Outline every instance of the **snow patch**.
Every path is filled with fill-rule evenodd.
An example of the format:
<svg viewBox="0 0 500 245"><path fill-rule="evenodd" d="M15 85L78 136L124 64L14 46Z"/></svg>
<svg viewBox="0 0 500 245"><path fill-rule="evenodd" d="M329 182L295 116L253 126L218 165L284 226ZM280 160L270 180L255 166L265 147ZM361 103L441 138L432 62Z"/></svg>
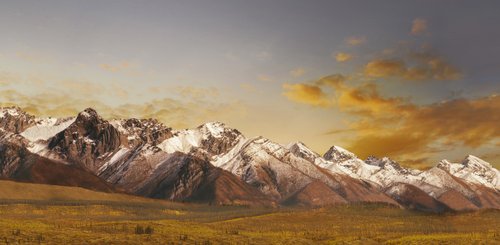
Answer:
<svg viewBox="0 0 500 245"><path fill-rule="evenodd" d="M158 145L156 146L167 153L173 153L177 151L184 153L189 153L193 147L199 147L203 136L201 132L197 130L183 130L175 133L173 137L167 139Z"/></svg>
<svg viewBox="0 0 500 245"><path fill-rule="evenodd" d="M98 173L100 173L106 170L106 168L118 161L122 159L130 150L126 148L120 148L111 158L111 159L104 164L99 168Z"/></svg>
<svg viewBox="0 0 500 245"><path fill-rule="evenodd" d="M206 129L212 136L218 138L222 137L225 130L225 124L224 124L220 122L211 122L204 124L202 127L202 129Z"/></svg>
<svg viewBox="0 0 500 245"><path fill-rule="evenodd" d="M65 129L72 124L75 120L75 118L72 118L65 121L61 121L57 119L51 118L45 118L39 119L36 123L36 125L29 128L20 134L25 138L32 142L39 140L47 140Z"/></svg>

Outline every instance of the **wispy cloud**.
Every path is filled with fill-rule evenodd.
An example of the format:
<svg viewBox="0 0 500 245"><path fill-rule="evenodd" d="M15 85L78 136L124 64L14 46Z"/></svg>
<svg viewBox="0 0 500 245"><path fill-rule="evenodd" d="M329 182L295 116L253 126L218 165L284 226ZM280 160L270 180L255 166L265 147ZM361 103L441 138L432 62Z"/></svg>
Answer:
<svg viewBox="0 0 500 245"><path fill-rule="evenodd" d="M418 18L413 20L412 25L411 32L409 32L413 35L421 35L427 33L427 20L426 20L422 18Z"/></svg>
<svg viewBox="0 0 500 245"><path fill-rule="evenodd" d="M306 74L307 71L303 68L302 67L298 67L290 71L290 75L294 77L300 77Z"/></svg>
<svg viewBox="0 0 500 245"><path fill-rule="evenodd" d="M333 55L336 61L339 62L346 62L352 59L354 57L351 54L342 52L340 52Z"/></svg>
<svg viewBox="0 0 500 245"><path fill-rule="evenodd" d="M360 36L353 36L345 39L345 41L348 45L353 46L357 46L366 43L367 39L366 37Z"/></svg>
<svg viewBox="0 0 500 245"><path fill-rule="evenodd" d="M99 65L100 68L106 71L116 73L114 72L118 72L130 69L133 66L127 61L123 61L117 64L110 64L104 63Z"/></svg>
<svg viewBox="0 0 500 245"><path fill-rule="evenodd" d="M268 75L264 74L260 74L258 75L257 76L257 80L265 82L273 82L275 81L274 78Z"/></svg>

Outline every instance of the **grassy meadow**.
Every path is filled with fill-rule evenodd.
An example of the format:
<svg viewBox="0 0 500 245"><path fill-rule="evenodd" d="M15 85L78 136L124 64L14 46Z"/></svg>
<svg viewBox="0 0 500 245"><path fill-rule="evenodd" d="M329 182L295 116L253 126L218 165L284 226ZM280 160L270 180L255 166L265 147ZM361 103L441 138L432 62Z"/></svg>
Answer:
<svg viewBox="0 0 500 245"><path fill-rule="evenodd" d="M0 199L0 244L246 244L448 244L500 244L500 211L486 211L439 215L408 211L383 205L357 205L312 209L268 208L226 207L176 203L132 197L125 201L126 195L106 194L97 200L90 190L80 199L72 191L80 188L62 187L56 191L50 186L36 185L31 188L43 188L31 193L31 198L27 198L26 194L18 194L15 199L4 196ZM53 192L59 198L39 199L35 197ZM0 180L0 193L5 193L6 184Z"/></svg>

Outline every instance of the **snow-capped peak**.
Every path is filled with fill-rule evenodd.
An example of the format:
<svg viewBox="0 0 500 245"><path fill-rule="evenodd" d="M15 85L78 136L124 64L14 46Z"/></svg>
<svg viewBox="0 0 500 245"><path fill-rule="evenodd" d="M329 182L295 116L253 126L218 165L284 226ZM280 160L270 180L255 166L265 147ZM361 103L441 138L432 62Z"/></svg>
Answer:
<svg viewBox="0 0 500 245"><path fill-rule="evenodd" d="M198 127L205 133L207 133L213 136L218 138L223 136L224 131L226 130L226 126L224 123L220 122L208 122Z"/></svg>
<svg viewBox="0 0 500 245"><path fill-rule="evenodd" d="M25 113L18 107L1 107L0 110L0 118L2 118L7 115L13 116L17 116L23 113Z"/></svg>
<svg viewBox="0 0 500 245"><path fill-rule="evenodd" d="M310 161L314 163L316 159L320 158L320 155L313 151L304 144L303 142L297 141L298 142L294 142L287 145L286 148L289 149L292 154Z"/></svg>
<svg viewBox="0 0 500 245"><path fill-rule="evenodd" d="M208 152L211 154L217 155L226 152L244 138L244 137L238 130L226 127L225 123L217 122L211 122L201 125L194 129L188 129L176 131L173 132L173 136L165 140L161 143L157 145L159 148L168 153L172 153L176 151L186 153L190 152L194 147Z"/></svg>
<svg viewBox="0 0 500 245"><path fill-rule="evenodd" d="M330 161L337 162L343 162L352 159L357 159L357 156L353 153L339 146L333 146L324 154L323 158Z"/></svg>
<svg viewBox="0 0 500 245"><path fill-rule="evenodd" d="M490 169L492 168L491 164L477 157L472 155L468 155L462 162L462 165L464 165L468 167L481 168L486 168Z"/></svg>
<svg viewBox="0 0 500 245"><path fill-rule="evenodd" d="M477 157L472 155L468 155L461 163L452 163L448 160L444 160L440 161L437 167L448 172L449 173L466 181L472 183L482 185L499 190L500 190L500 171L492 167L491 164Z"/></svg>

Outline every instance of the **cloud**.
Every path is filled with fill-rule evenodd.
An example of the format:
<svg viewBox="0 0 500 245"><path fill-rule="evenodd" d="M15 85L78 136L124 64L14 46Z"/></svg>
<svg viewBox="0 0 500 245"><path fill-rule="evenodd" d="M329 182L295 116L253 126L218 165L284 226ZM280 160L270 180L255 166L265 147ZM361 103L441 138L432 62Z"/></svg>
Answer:
<svg viewBox="0 0 500 245"><path fill-rule="evenodd" d="M404 110L411 107L404 98L385 98L379 92L376 84L370 82L355 86L347 85L348 77L338 74L328 75L317 80L304 83L292 84L284 84L283 87L285 90L284 94L288 99L292 101L312 105L310 106L327 107L332 106L336 104L342 111L365 116L382 116L392 112Z"/></svg>
<svg viewBox="0 0 500 245"><path fill-rule="evenodd" d="M488 96L468 99L464 98L457 98L424 105L417 105L406 98L394 96L386 96L381 93L378 84L373 82L355 83L348 77L336 74L311 81L292 85L284 84L284 95L291 101L321 108L332 108L345 113L350 116L347 128L331 130L326 134L349 133L348 148L363 158L371 155L392 157L410 164L423 165L413 159L428 159L430 155L459 147L477 148L500 140L500 128L497 124L500 120L500 96L495 94ZM386 72L399 71L400 66L396 64L393 69Z"/></svg>
<svg viewBox="0 0 500 245"><path fill-rule="evenodd" d="M338 105L342 111L345 111L354 114L370 117L384 118L398 113L403 113L412 107L404 98L395 97L391 98L386 98L379 93L377 86L373 83L366 83L359 86L351 87L346 87L340 90L337 90L338 96Z"/></svg>
<svg viewBox="0 0 500 245"><path fill-rule="evenodd" d="M409 32L413 35L421 35L426 33L427 31L427 22L426 20L421 18L418 18L413 20L412 25L411 32Z"/></svg>
<svg viewBox="0 0 500 245"><path fill-rule="evenodd" d="M346 62L352 59L353 58L351 54L340 52L338 53L334 56L336 61L339 62Z"/></svg>
<svg viewBox="0 0 500 245"><path fill-rule="evenodd" d="M357 46L366 43L367 40L366 37L357 37L354 36L346 38L345 42L349 45L352 46Z"/></svg>
<svg viewBox="0 0 500 245"><path fill-rule="evenodd" d="M475 99L458 99L422 106L415 107L411 112L390 123L375 122L377 129L358 132L358 137L354 138L350 148L363 157L372 154L380 156L386 155L393 156L409 156L427 152L440 152L450 147L454 148L462 146L477 148L494 141L500 139L500 129L497 125L500 115L496 112L500 111L500 96L494 95ZM353 125L358 129L361 125Z"/></svg>
<svg viewBox="0 0 500 245"><path fill-rule="evenodd" d="M274 80L271 76L263 74L259 74L261 75L257 75L257 80L267 82L273 82Z"/></svg>
<svg viewBox="0 0 500 245"><path fill-rule="evenodd" d="M347 79L347 77L343 75L339 74L335 74L327 76L321 78L316 81L313 81L314 84L320 86L327 86L336 89L340 89L345 87L345 83Z"/></svg>
<svg viewBox="0 0 500 245"><path fill-rule="evenodd" d="M353 143L348 148L362 158L365 158L371 155L380 157L385 156L400 156L409 153L421 152L426 145L429 144L429 140L424 137L420 137L419 135L406 135L399 133L390 133L386 134L376 134L362 135L356 138Z"/></svg>
<svg viewBox="0 0 500 245"><path fill-rule="evenodd" d="M184 128L193 127L208 121L221 120L229 120L232 118L239 118L246 113L246 106L238 101L216 102L213 98L199 99L186 99L180 100L169 98L154 99L140 104L131 103L127 103L120 105L112 106L91 98L81 97L75 96L69 93L61 93L49 92L31 95L27 95L14 90L0 90L0 106L19 106L28 112L40 116L44 116L63 117L74 116L87 107L93 107L105 118L109 119L116 118L155 118L161 121L167 125L176 128Z"/></svg>
<svg viewBox="0 0 500 245"><path fill-rule="evenodd" d="M197 100L210 99L210 100L214 98L215 97L219 96L219 91L217 88L213 87L204 87L184 86L176 86L172 88L167 88L168 90L172 90L176 92L178 94L185 98L195 99Z"/></svg>
<svg viewBox="0 0 500 245"><path fill-rule="evenodd" d="M294 77L299 77L303 76L307 71L303 68L299 67L297 68L296 68L290 71L290 75Z"/></svg>
<svg viewBox="0 0 500 245"><path fill-rule="evenodd" d="M335 75L326 76L314 81L307 83L290 84L286 83L283 84L283 88L284 90L283 95L292 101L313 106L323 107L327 107L332 106L334 100L329 93L328 89L334 89L343 87L346 77L342 75L338 74L333 74Z"/></svg>
<svg viewBox="0 0 500 245"><path fill-rule="evenodd" d="M314 106L325 107L331 106L331 101L326 94L319 86L306 84L288 84L286 82L283 86L284 90L283 95L287 97L290 100L297 102Z"/></svg>
<svg viewBox="0 0 500 245"><path fill-rule="evenodd" d="M459 80L462 76L462 72L457 68L438 55L426 52L417 52L401 58L389 59L375 59L370 61L365 65L364 70L365 76L373 78L384 78L389 79L393 78L401 80L412 81L426 81L435 80L439 81L454 80Z"/></svg>
<svg viewBox="0 0 500 245"><path fill-rule="evenodd" d="M364 71L365 75L372 77L404 77L406 72L407 72L407 68L404 62L400 60L393 60L385 59L387 60L382 60L376 59L378 60L373 60L366 64Z"/></svg>
<svg viewBox="0 0 500 245"><path fill-rule="evenodd" d="M114 73L126 70L131 68L131 64L127 61L123 61L118 64L114 65L105 63L99 65L100 68L106 71Z"/></svg>

